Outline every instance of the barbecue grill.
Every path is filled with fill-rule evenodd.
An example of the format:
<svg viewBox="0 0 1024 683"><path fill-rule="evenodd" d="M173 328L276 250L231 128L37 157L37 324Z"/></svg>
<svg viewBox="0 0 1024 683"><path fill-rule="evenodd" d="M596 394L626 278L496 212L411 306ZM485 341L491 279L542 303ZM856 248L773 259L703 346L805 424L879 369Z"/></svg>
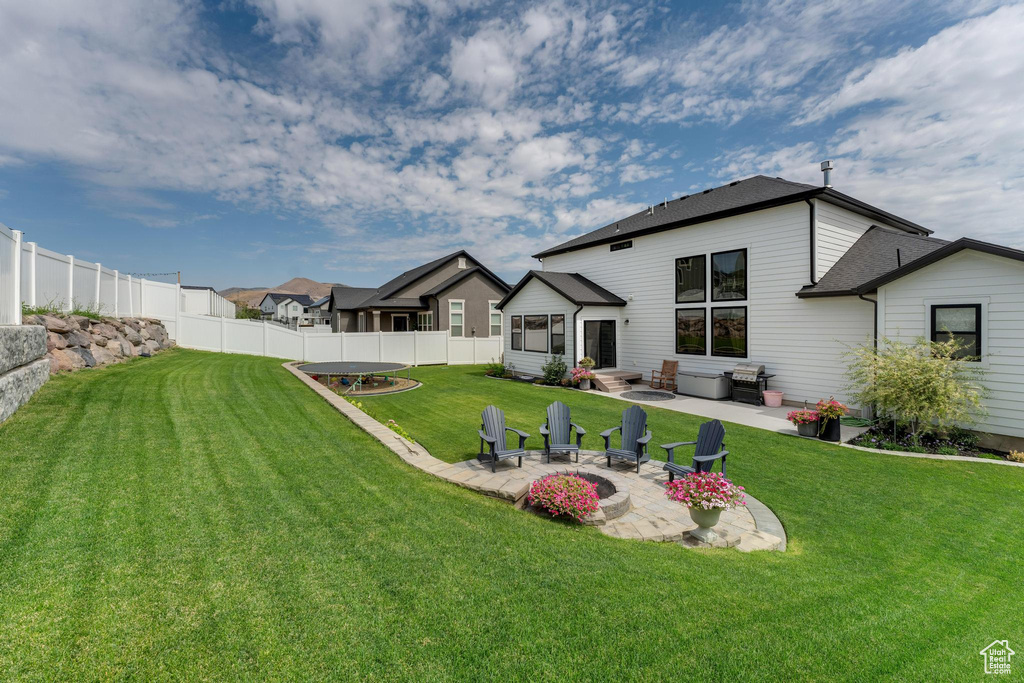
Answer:
<svg viewBox="0 0 1024 683"><path fill-rule="evenodd" d="M754 405L761 405L763 392L767 386L767 380L775 375L765 374L765 366L752 363L739 363L729 372L723 373L730 379L731 399L735 401L750 403Z"/></svg>

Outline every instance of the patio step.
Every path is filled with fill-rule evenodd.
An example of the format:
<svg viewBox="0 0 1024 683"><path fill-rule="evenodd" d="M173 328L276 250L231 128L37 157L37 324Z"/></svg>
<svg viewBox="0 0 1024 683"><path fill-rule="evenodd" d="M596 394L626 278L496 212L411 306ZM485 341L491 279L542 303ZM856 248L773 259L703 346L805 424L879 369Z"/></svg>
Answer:
<svg viewBox="0 0 1024 683"><path fill-rule="evenodd" d="M626 381L618 377L606 375L595 374L594 385L599 391L611 393L617 393L629 390L630 386Z"/></svg>

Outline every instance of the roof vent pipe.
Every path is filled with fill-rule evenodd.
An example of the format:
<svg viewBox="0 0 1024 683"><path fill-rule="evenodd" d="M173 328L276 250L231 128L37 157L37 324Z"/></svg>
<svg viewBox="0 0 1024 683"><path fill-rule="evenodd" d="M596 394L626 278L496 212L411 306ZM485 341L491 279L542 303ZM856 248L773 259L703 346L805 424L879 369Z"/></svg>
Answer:
<svg viewBox="0 0 1024 683"><path fill-rule="evenodd" d="M821 162L820 167L824 175L823 186L826 187L832 187L831 174L834 166L832 160L828 160Z"/></svg>

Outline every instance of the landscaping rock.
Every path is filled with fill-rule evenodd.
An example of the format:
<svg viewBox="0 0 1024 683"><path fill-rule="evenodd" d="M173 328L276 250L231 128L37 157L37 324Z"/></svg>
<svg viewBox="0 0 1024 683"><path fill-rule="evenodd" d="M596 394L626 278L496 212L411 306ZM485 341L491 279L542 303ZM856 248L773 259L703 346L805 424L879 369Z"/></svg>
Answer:
<svg viewBox="0 0 1024 683"><path fill-rule="evenodd" d="M106 323L93 323L90 331L95 335L101 336L107 339L111 339L117 337L117 330L112 326Z"/></svg>
<svg viewBox="0 0 1024 683"><path fill-rule="evenodd" d="M154 354L161 350L162 350L160 344L154 340L151 339L144 342L144 346L148 347L151 354Z"/></svg>
<svg viewBox="0 0 1024 683"><path fill-rule="evenodd" d="M104 347L98 347L94 346L91 350L96 365L104 365L114 363L118 360L114 355Z"/></svg>
<svg viewBox="0 0 1024 683"><path fill-rule="evenodd" d="M88 348L92 343L92 336L86 332L79 330L71 330L66 336L67 342L69 347L79 347Z"/></svg>
<svg viewBox="0 0 1024 683"><path fill-rule="evenodd" d="M0 329L0 374L31 362L43 356L47 350L47 334L42 326L30 325L2 325Z"/></svg>
<svg viewBox="0 0 1024 683"><path fill-rule="evenodd" d="M85 366L90 368L95 367L97 363L94 355L88 348L76 347L69 347L66 352L72 355L76 355L83 361Z"/></svg>
<svg viewBox="0 0 1024 683"><path fill-rule="evenodd" d="M126 326L127 328L125 334L126 339L132 344L138 346L144 341L137 328L132 326Z"/></svg>
<svg viewBox="0 0 1024 683"><path fill-rule="evenodd" d="M107 345L108 339L95 333L92 337L93 345L103 347Z"/></svg>
<svg viewBox="0 0 1024 683"><path fill-rule="evenodd" d="M67 341L63 335L53 332L47 332L47 351L51 351L55 349L64 349L67 345Z"/></svg>
<svg viewBox="0 0 1024 683"><path fill-rule="evenodd" d="M91 319L84 316L78 315L71 315L70 320L79 326L80 329L84 330L88 330L91 326L94 321Z"/></svg>
<svg viewBox="0 0 1024 683"><path fill-rule="evenodd" d="M49 315L38 316L42 319L42 323L46 328L49 331L61 333L65 333L70 330L68 322L55 316Z"/></svg>

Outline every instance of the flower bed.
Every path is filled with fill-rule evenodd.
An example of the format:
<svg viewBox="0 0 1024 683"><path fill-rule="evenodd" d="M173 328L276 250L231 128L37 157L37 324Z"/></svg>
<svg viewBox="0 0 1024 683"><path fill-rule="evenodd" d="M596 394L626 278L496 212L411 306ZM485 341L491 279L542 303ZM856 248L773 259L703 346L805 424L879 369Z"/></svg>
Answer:
<svg viewBox="0 0 1024 683"><path fill-rule="evenodd" d="M579 476L567 474L553 474L533 482L528 493L528 503L541 508L554 516L567 516L578 521L599 509L598 485Z"/></svg>
<svg viewBox="0 0 1024 683"><path fill-rule="evenodd" d="M914 437L907 429L896 426L891 422L885 421L875 425L866 432L850 440L850 444L859 446L884 450L945 455L955 455L995 459L1006 458L1001 454L978 447L978 435L967 430L952 428L944 434L926 433L917 435L917 444Z"/></svg>
<svg viewBox="0 0 1024 683"><path fill-rule="evenodd" d="M746 505L744 487L735 485L720 472L689 473L683 478L666 484L665 494L669 499L682 504L689 508L695 508L703 510L728 510L739 505Z"/></svg>

